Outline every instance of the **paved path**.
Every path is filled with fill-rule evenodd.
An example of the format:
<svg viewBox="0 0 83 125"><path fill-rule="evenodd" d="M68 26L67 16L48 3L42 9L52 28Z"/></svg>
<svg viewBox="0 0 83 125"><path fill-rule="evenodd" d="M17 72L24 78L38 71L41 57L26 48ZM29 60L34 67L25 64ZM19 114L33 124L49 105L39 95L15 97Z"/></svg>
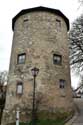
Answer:
<svg viewBox="0 0 83 125"><path fill-rule="evenodd" d="M74 120L72 124L70 125L83 125L83 98L78 98L74 100L79 109L79 113L75 119Z"/></svg>

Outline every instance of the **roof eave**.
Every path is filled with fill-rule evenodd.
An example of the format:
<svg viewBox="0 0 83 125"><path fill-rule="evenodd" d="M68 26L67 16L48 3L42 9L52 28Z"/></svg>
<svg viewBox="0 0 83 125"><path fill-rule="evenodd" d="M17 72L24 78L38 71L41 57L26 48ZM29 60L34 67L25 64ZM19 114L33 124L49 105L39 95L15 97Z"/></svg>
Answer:
<svg viewBox="0 0 83 125"><path fill-rule="evenodd" d="M25 9L19 12L12 20L12 29L14 32L14 26L17 19L21 16L27 13L35 11L45 11L54 13L61 16L62 17L63 17L66 23L67 27L67 32L69 29L69 21L67 17L60 11L56 9L49 8L40 6L40 7L31 8L27 9Z"/></svg>

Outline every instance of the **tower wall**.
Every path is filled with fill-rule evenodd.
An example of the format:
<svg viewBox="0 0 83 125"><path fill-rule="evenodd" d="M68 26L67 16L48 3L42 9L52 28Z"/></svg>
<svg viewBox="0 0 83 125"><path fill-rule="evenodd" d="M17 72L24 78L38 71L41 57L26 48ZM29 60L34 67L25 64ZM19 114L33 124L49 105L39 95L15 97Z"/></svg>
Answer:
<svg viewBox="0 0 83 125"><path fill-rule="evenodd" d="M59 15L50 12L42 11L35 11L33 12L27 13L20 16L16 21L14 27L13 41L12 48L10 64L9 75L8 87L6 99L6 103L3 115L2 124L3 125L5 125L12 122L16 120L15 112L17 107L19 107L20 111L20 119L21 121L25 121L31 118L26 116L25 110L27 109L28 112L32 110L32 101L33 95L32 97L33 89L33 77L31 71L32 68L35 67L39 68L39 72L36 78L36 100L40 99L38 107L39 106L38 112L42 111L55 112L56 112L57 108L59 111L59 109L63 111L72 111L72 105L73 107L72 98L71 82L70 78L69 59L68 40L67 29L67 25L64 19L64 18ZM18 95L16 91L17 91L17 84L20 80L23 84L23 91L22 95ZM22 64L18 64L18 55L20 54L25 54L26 58L25 57L25 62ZM59 56L60 62L56 63L56 60L53 59ZM5 119L5 124L4 122Z"/></svg>

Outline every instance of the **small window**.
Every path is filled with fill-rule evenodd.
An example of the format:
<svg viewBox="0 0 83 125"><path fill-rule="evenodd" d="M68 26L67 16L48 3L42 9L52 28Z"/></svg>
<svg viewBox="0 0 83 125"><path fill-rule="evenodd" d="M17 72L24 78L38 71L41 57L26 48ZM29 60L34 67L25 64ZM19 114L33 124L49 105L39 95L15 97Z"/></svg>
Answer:
<svg viewBox="0 0 83 125"><path fill-rule="evenodd" d="M62 56L57 54L53 54L53 63L56 64L61 64L62 62Z"/></svg>
<svg viewBox="0 0 83 125"><path fill-rule="evenodd" d="M28 19L24 19L24 22L28 22Z"/></svg>
<svg viewBox="0 0 83 125"><path fill-rule="evenodd" d="M60 79L59 82L59 87L63 89L65 88L65 85L66 81L62 79Z"/></svg>
<svg viewBox="0 0 83 125"><path fill-rule="evenodd" d="M18 54L17 61L18 64L24 64L25 63L26 55L25 53L21 53L23 54Z"/></svg>
<svg viewBox="0 0 83 125"><path fill-rule="evenodd" d="M58 19L56 19L56 28L58 32L61 28L61 21Z"/></svg>
<svg viewBox="0 0 83 125"><path fill-rule="evenodd" d="M17 84L16 91L18 92L15 92L19 95L22 95L23 93L23 83L22 82L18 82Z"/></svg>

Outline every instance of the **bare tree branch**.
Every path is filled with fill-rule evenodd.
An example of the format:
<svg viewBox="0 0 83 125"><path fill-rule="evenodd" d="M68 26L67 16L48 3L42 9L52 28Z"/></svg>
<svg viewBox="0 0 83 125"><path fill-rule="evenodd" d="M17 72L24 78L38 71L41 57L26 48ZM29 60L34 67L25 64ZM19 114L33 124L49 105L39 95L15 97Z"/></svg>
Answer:
<svg viewBox="0 0 83 125"><path fill-rule="evenodd" d="M74 66L77 70L82 71L81 69L83 69L83 15L82 15L77 19L76 19L74 23L73 22L72 27L69 34L69 38L70 46L69 44L70 54L70 64L71 64L73 68Z"/></svg>

